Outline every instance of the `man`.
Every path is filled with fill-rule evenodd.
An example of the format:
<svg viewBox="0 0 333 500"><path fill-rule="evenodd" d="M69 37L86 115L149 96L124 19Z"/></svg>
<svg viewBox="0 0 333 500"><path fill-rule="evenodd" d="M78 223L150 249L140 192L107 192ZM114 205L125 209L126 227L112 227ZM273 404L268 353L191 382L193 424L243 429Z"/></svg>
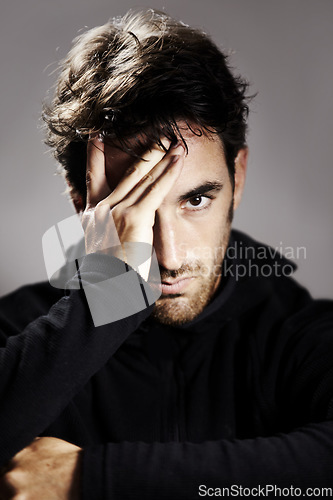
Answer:
<svg viewBox="0 0 333 500"><path fill-rule="evenodd" d="M333 441L332 404L333 373L332 302L315 300L288 275L294 266L283 258L272 256L266 247L237 232L231 232L232 217L242 198L248 153L245 138L247 110L245 81L232 75L224 56L206 35L155 11L148 11L112 21L81 36L63 64L54 101L45 112L49 142L63 167L84 231L86 257L75 258L77 274L65 283L66 292L44 283L25 287L1 300L1 462L4 466L0 487L2 498L11 498L16 494L26 498L189 499L231 493L258 496L266 494L313 494L315 488L331 487ZM160 272L160 286L151 271L153 256L139 267L141 244L154 249ZM120 316L111 322L101 321L99 313L110 308L113 316L125 304ZM144 307L136 301L141 284L146 292ZM157 303L150 305L149 288Z"/></svg>

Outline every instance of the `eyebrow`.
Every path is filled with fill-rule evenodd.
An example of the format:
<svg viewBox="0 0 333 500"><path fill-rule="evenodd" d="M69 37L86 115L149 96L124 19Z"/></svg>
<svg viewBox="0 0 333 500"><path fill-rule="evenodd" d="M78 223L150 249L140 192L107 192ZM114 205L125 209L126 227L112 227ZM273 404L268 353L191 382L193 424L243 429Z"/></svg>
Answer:
<svg viewBox="0 0 333 500"><path fill-rule="evenodd" d="M178 202L184 201L195 196L199 195L203 195L209 192L214 191L220 191L223 187L223 183L222 183L218 181L208 181L192 189L179 197Z"/></svg>

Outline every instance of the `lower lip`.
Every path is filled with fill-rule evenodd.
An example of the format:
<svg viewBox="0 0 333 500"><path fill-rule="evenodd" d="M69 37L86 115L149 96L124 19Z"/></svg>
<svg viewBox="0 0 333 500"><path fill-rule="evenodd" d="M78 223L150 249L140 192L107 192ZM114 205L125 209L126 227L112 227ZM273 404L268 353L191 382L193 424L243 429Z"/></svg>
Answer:
<svg viewBox="0 0 333 500"><path fill-rule="evenodd" d="M169 294L177 294L184 290L187 285L194 279L192 278L185 278L180 280L173 284L167 284L162 282L161 284L161 288L162 294L168 295Z"/></svg>

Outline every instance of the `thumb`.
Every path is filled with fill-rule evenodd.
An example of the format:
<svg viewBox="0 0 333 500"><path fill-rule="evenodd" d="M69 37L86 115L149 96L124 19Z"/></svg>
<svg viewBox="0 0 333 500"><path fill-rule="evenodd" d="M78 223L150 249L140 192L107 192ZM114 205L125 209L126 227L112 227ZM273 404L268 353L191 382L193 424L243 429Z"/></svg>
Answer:
<svg viewBox="0 0 333 500"><path fill-rule="evenodd" d="M110 194L110 191L105 173L105 165L104 144L96 138L88 141L87 148L86 182L87 192L87 206L94 207L101 201Z"/></svg>

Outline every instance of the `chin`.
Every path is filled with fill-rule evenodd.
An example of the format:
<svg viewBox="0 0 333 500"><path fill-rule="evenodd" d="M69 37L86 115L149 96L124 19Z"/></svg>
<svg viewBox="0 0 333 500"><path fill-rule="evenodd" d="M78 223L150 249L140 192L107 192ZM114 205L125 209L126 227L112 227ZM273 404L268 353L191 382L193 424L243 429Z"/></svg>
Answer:
<svg viewBox="0 0 333 500"><path fill-rule="evenodd" d="M207 288L204 288L204 293L199 293L195 294L190 297L185 296L174 296L161 297L157 301L152 313L152 317L159 322L166 325L177 326L182 325L191 321L197 317L205 308L211 300L214 294L215 290Z"/></svg>
<svg viewBox="0 0 333 500"><path fill-rule="evenodd" d="M167 298L157 302L154 309L152 313L152 317L159 322L163 324L173 326L177 326L182 325L189 322L195 318L204 309L198 310L193 310L189 305L176 303L173 301L180 300L175 298L176 299Z"/></svg>

